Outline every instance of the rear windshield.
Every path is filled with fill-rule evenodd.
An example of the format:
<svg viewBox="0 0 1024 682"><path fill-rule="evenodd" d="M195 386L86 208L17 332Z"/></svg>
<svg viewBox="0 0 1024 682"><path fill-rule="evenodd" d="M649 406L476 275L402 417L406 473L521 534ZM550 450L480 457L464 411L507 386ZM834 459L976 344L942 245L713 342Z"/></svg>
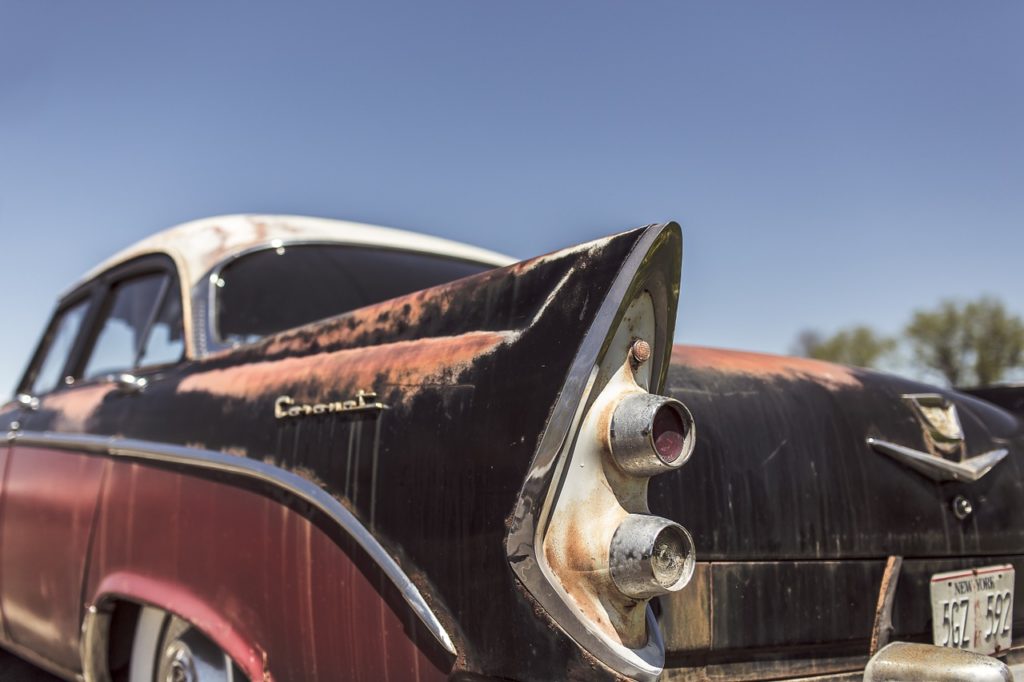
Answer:
<svg viewBox="0 0 1024 682"><path fill-rule="evenodd" d="M250 342L267 335L484 271L494 266L419 253L349 246L315 245L298 245L258 251L238 258L225 267L213 283L216 288L216 325L220 342L233 344Z"/></svg>

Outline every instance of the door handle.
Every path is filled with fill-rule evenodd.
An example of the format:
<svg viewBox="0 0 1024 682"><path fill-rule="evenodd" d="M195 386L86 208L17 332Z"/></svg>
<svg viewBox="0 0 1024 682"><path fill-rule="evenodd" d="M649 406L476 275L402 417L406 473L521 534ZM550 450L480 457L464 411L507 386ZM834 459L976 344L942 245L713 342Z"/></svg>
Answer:
<svg viewBox="0 0 1024 682"><path fill-rule="evenodd" d="M129 373L121 373L110 376L110 379L115 385L120 392L127 394L134 394L142 392L148 385L148 380L144 377L139 377Z"/></svg>
<svg viewBox="0 0 1024 682"><path fill-rule="evenodd" d="M19 393L15 399L16 403L22 408L31 411L38 410L40 403L38 398L29 394Z"/></svg>

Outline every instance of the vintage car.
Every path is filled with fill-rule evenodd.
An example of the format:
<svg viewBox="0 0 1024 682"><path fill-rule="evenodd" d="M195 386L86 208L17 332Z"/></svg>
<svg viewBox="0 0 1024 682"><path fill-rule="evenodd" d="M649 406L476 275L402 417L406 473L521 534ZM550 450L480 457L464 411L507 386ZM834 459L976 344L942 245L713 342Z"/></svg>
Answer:
<svg viewBox="0 0 1024 682"><path fill-rule="evenodd" d="M68 680L374 680L1007 679L1024 658L1024 611L1014 600L1024 556L1024 432L1018 392L995 392L991 401L874 372L807 360L673 345L682 251L681 230L675 223L651 225L525 261L430 237L320 218L239 215L191 222L144 240L89 273L62 297L11 402L0 409L7 439L0 451L0 646Z"/></svg>

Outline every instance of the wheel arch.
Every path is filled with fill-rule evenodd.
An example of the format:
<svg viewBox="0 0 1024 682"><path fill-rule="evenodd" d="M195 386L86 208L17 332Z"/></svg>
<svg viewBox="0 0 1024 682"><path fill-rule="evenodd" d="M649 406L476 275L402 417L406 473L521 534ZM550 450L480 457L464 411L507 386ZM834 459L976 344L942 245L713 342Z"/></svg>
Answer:
<svg viewBox="0 0 1024 682"><path fill-rule="evenodd" d="M252 682L271 682L273 678L268 668L266 651L246 633L241 631L220 614L217 609L182 585L126 571L120 571L104 577L88 601L82 626L81 653L84 679L88 682L110 682L109 660L111 652L125 646L125 634L112 628L116 616L125 610L151 606L184 619L223 650ZM126 637L133 636L133 629Z"/></svg>

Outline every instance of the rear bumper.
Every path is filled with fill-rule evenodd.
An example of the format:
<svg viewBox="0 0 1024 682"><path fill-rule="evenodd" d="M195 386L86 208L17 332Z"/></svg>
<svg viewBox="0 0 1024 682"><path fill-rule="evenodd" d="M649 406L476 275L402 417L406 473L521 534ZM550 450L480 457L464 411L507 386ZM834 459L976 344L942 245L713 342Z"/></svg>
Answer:
<svg viewBox="0 0 1024 682"><path fill-rule="evenodd" d="M779 652L773 657L761 657L727 661L710 661L695 665L671 666L666 669L661 679L667 682L700 682L736 680L747 682L770 680L793 682L853 682L865 679L866 668L883 653L884 649L871 658L867 654L851 655L807 655ZM1014 640L1013 646L997 659L981 656L984 660L993 660L1006 665L1012 674L1013 678L993 678L998 679L1013 679L1019 682L1024 682L1024 637ZM925 668L923 673L910 677L877 677L874 679L944 679L932 673L930 668ZM940 647L935 647L929 644L915 643L910 646L931 650L945 651ZM966 679L988 679L967 677ZM895 642L899 644L909 644L905 642Z"/></svg>
<svg viewBox="0 0 1024 682"><path fill-rule="evenodd" d="M952 648L918 643L895 642L886 646L873 656L865 669L863 677L865 682L910 682L918 680L931 680L935 682L1013 682L1014 676L1007 664L993 657Z"/></svg>

